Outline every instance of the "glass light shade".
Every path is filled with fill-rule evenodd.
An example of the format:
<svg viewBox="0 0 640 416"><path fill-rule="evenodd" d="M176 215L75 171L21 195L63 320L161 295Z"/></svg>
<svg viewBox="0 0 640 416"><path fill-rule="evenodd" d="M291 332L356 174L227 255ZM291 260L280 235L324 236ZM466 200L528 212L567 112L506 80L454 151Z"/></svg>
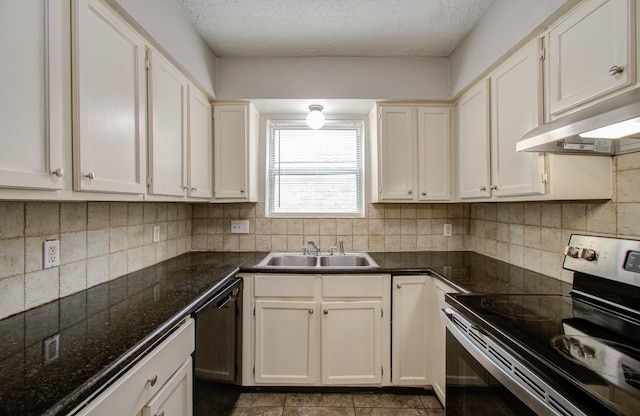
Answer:
<svg viewBox="0 0 640 416"><path fill-rule="evenodd" d="M621 122L579 134L580 137L587 138L614 139L617 139L635 134L640 133L640 118L635 118Z"/></svg>
<svg viewBox="0 0 640 416"><path fill-rule="evenodd" d="M319 129L323 126L325 121L325 117L322 112L323 107L319 105L312 105L308 107L310 111L306 118L307 125L312 129Z"/></svg>

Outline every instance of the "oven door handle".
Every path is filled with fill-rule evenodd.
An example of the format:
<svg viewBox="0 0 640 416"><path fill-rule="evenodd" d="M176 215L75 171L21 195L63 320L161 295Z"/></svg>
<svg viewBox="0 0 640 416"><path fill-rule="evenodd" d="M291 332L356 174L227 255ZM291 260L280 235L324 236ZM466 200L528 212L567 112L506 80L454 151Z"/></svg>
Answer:
<svg viewBox="0 0 640 416"><path fill-rule="evenodd" d="M562 416L587 416L568 400L542 380L516 359L475 324L470 322L452 307L447 307L440 310L440 316L447 329L474 359L506 388L533 410L540 414L552 414Z"/></svg>

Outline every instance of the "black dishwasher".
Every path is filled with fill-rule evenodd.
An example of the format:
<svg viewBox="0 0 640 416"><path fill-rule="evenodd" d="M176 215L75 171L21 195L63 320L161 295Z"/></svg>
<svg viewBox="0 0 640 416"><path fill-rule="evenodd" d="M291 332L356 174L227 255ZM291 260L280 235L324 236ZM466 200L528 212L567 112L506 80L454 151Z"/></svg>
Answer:
<svg viewBox="0 0 640 416"><path fill-rule="evenodd" d="M229 413L239 394L239 386L241 382L242 324L242 288L243 282L241 278L235 278L219 291L204 305L194 312L196 331L196 348L194 354L194 415L225 415Z"/></svg>

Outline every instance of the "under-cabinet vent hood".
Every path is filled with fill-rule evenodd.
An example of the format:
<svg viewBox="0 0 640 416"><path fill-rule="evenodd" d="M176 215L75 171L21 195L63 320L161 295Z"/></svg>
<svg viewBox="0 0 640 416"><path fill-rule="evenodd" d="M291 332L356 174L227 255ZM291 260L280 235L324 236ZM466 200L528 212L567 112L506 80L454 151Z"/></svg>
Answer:
<svg viewBox="0 0 640 416"><path fill-rule="evenodd" d="M640 89L636 89L535 128L526 134L516 145L516 151L522 151L583 154L596 155L616 155L640 151Z"/></svg>

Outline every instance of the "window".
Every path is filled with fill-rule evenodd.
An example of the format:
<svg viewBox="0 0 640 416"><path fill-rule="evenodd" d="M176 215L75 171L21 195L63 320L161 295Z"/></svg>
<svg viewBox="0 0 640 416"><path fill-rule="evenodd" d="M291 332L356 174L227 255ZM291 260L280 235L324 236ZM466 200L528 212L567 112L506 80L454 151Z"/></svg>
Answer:
<svg viewBox="0 0 640 416"><path fill-rule="evenodd" d="M267 191L267 215L273 216L284 215L326 215L363 216L364 170L363 163L363 133L364 125L362 121L348 122L327 122L324 127L318 130L312 130L302 122L280 122L270 121L269 126L267 171L268 178Z"/></svg>

